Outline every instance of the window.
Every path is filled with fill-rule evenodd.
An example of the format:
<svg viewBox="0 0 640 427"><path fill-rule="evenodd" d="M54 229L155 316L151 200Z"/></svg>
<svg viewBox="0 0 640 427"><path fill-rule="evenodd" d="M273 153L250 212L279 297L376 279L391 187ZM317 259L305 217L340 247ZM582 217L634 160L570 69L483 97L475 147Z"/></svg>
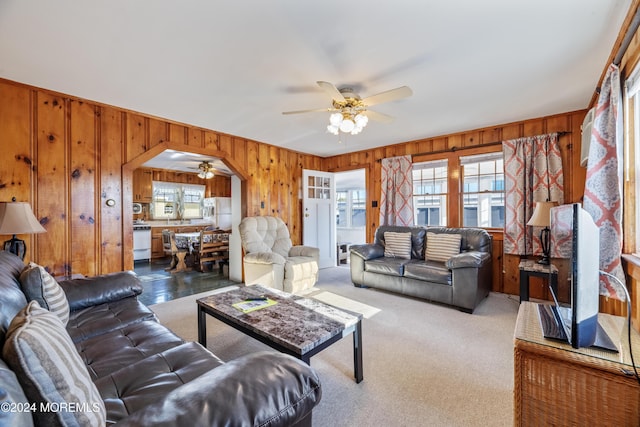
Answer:
<svg viewBox="0 0 640 427"><path fill-rule="evenodd" d="M336 191L337 203L337 228L364 228L366 225L366 191L363 189L356 189L352 190L342 190Z"/></svg>
<svg viewBox="0 0 640 427"><path fill-rule="evenodd" d="M413 192L414 214L414 221L416 225L437 226L447 226L447 160L440 160L413 164Z"/></svg>
<svg viewBox="0 0 640 427"><path fill-rule="evenodd" d="M151 205L152 219L181 219L202 218L202 201L204 197L205 185L184 184L169 182L153 181L153 200Z"/></svg>
<svg viewBox="0 0 640 427"><path fill-rule="evenodd" d="M503 157L501 152L461 157L460 161L463 173L462 192L462 218L464 227L502 228L504 224L504 186Z"/></svg>
<svg viewBox="0 0 640 427"><path fill-rule="evenodd" d="M624 251L640 256L640 233L637 232L637 228L640 223L640 183L636 176L637 171L640 170L640 70L636 68L625 83L625 133L624 174L623 178L625 195L629 199L624 203L625 217L624 231L627 237L624 246Z"/></svg>

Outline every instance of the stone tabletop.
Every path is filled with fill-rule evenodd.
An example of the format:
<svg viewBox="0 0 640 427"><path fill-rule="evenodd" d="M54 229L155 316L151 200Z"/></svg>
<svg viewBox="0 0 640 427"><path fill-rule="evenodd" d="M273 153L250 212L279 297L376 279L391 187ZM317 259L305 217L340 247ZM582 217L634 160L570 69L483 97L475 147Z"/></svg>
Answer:
<svg viewBox="0 0 640 427"><path fill-rule="evenodd" d="M551 264L546 265L540 264L535 260L526 259L528 260L522 260L519 264L519 269L532 272L558 274L558 269L555 265Z"/></svg>
<svg viewBox="0 0 640 427"><path fill-rule="evenodd" d="M228 320L236 323L283 346L304 355L321 344L339 334L344 334L352 328L362 316L356 313L349 313L310 298L305 298L282 292L271 288L267 288L256 285L252 285L209 296L197 300L198 304L214 311ZM257 296L265 296L277 302L276 304L246 313L232 305Z"/></svg>

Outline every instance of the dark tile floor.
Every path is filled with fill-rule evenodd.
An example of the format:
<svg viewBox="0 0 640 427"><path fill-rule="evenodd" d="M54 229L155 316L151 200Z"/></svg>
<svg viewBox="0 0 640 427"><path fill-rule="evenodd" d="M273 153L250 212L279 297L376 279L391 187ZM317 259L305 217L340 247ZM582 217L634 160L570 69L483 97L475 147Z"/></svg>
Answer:
<svg viewBox="0 0 640 427"><path fill-rule="evenodd" d="M143 293L139 296L139 300L143 303L147 305L155 304L198 293L233 285L237 285L239 283L229 280L229 277L220 272L216 265L211 272L187 271L188 272L171 273L164 270L170 264L168 259L151 260L151 263L145 261L137 261L134 265L134 270L143 284L144 289Z"/></svg>

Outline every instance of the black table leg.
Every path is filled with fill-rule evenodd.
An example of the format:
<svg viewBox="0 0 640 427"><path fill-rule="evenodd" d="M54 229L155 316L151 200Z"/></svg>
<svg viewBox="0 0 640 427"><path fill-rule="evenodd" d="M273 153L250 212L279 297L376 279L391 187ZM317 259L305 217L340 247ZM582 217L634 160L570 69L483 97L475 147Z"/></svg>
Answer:
<svg viewBox="0 0 640 427"><path fill-rule="evenodd" d="M206 348L207 344L206 333L206 314L200 305L198 308L198 342Z"/></svg>
<svg viewBox="0 0 640 427"><path fill-rule="evenodd" d="M362 339L361 320L357 321L353 334L354 348L354 374L356 382L359 383L363 380L363 372L362 349Z"/></svg>

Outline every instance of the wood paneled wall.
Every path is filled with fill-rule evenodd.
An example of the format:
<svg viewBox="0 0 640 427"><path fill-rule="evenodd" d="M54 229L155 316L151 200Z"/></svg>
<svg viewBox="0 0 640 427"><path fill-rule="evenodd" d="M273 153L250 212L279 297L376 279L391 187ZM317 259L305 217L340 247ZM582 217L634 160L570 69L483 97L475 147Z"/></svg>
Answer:
<svg viewBox="0 0 640 427"><path fill-rule="evenodd" d="M27 241L27 260L35 260L56 275L75 274L95 275L132 268L131 245L131 170L126 166L158 147L167 146L203 154L221 155L243 179L242 202L244 215L278 215L289 225L294 243L301 243L301 212L299 188L303 168L321 169L323 159L250 140L178 123L5 80L0 79L0 138L3 150L0 159L0 201L28 201L48 233L21 237ZM116 200L116 206L110 208L105 202L109 199Z"/></svg>
<svg viewBox="0 0 640 427"><path fill-rule="evenodd" d="M561 147L565 184L565 203L581 202L586 174L586 169L579 166L579 156L582 122L586 114L585 110L534 119L398 144L327 158L323 161L325 169L331 171L342 171L363 168L367 170L367 181L366 186L368 198L367 215L367 240L372 241L375 230L378 226L379 207L373 207L371 201L379 201L381 193L381 166L380 159L403 155L410 155L417 161L448 158L450 167L459 156L501 150L495 143L505 140L554 132L564 133L559 139ZM503 238L501 230L492 230L493 242L493 264L494 274L493 291L519 295L519 256L503 255ZM565 261L554 260L562 272L559 278L561 299L568 300L569 295ZM550 298L541 280L531 279L530 293L533 298ZM455 227L460 226L460 212L450 212L449 226Z"/></svg>

